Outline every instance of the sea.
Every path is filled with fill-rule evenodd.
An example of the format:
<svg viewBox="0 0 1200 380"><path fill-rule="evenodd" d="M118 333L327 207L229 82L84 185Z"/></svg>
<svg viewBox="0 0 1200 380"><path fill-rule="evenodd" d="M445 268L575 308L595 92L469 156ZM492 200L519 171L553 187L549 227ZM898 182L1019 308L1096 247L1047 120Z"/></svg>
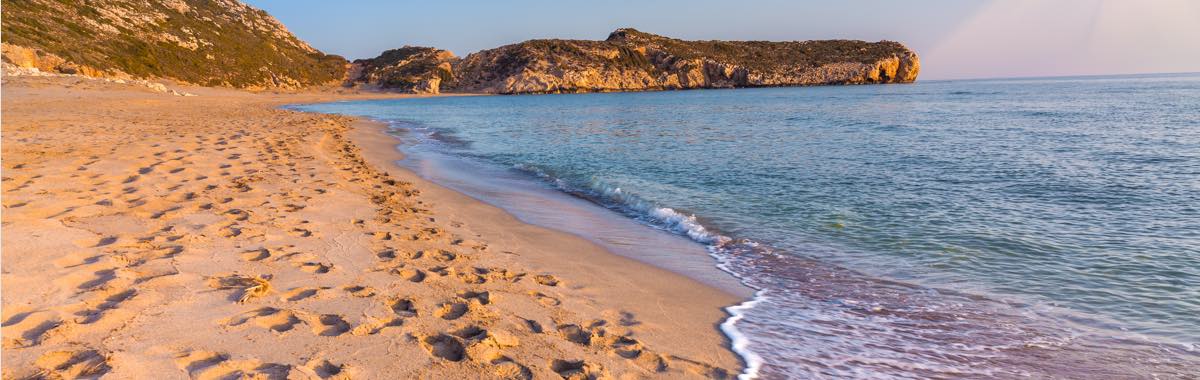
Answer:
<svg viewBox="0 0 1200 380"><path fill-rule="evenodd" d="M523 220L583 236L617 252L745 296L746 302L728 307L729 318L719 326L746 365L741 378L989 378L1146 379L1200 378L1200 74L1147 75L927 81L912 84L699 90L656 92L414 98L293 105L292 109L368 117L388 123L406 157L400 164L428 179L505 209Z"/></svg>

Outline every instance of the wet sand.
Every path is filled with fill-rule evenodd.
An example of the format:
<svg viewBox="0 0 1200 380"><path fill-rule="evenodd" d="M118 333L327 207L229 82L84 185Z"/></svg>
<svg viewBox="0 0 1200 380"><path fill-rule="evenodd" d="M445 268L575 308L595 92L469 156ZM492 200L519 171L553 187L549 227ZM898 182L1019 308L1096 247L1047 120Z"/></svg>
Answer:
<svg viewBox="0 0 1200 380"><path fill-rule="evenodd" d="M736 375L741 365L716 326L726 317L722 308L740 302L737 295L610 252L582 238L520 222L499 209L425 181L393 163L401 157L381 125L352 118L278 110L284 104L382 96L377 94L256 94L220 89L180 88L196 97L180 97L139 87L78 78L6 77L3 86L3 317L3 377L223 378L234 375L273 378L391 378L724 377Z"/></svg>

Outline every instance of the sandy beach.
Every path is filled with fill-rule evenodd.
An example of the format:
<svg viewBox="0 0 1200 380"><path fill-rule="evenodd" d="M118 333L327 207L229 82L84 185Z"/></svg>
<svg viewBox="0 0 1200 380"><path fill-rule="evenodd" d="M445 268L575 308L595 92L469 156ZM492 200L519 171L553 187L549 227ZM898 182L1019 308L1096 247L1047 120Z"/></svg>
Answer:
<svg viewBox="0 0 1200 380"><path fill-rule="evenodd" d="M3 378L12 378L336 378L726 378L738 375L742 364L716 326L727 316L722 308L741 302L741 297L607 251L582 238L522 223L499 209L425 181L392 163L402 157L382 125L360 119L279 110L283 104L401 95L319 93L274 94L194 87L177 88L197 96L175 96L139 86L74 77L6 77L3 86L3 316Z"/></svg>

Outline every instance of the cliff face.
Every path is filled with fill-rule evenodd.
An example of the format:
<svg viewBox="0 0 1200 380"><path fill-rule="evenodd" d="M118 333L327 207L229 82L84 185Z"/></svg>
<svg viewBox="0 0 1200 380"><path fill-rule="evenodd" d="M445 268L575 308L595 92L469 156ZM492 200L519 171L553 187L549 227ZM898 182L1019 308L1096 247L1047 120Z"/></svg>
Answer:
<svg viewBox="0 0 1200 380"><path fill-rule="evenodd" d="M554 40L533 40L471 54L453 67L456 82L442 90L508 94L533 93L632 91L672 89L889 83L909 83L915 81L920 68L917 54L899 43L886 41L873 43L843 40L789 42L733 41L683 41L627 29L614 31L606 41Z"/></svg>
<svg viewBox="0 0 1200 380"><path fill-rule="evenodd" d="M248 88L291 88L322 84L335 83L344 78L346 63L343 58L321 53L295 37L282 24L266 13L233 0L192 1L172 0L3 0L2 28L4 41L3 58L6 63L48 71L95 76L157 78L169 78L200 85Z"/></svg>
<svg viewBox="0 0 1200 380"><path fill-rule="evenodd" d="M406 92L429 94L438 94L443 85L451 86L454 80L452 64L458 60L451 52L435 48L406 46L406 47L386 51L376 58L355 60L352 65L348 77L348 85L364 85L371 88L388 89Z"/></svg>

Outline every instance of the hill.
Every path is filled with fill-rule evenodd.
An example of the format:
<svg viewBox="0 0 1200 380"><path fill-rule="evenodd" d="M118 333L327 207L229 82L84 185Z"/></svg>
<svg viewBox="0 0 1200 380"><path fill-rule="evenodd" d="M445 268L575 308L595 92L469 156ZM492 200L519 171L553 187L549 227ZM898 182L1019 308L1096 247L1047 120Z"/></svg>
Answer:
<svg viewBox="0 0 1200 380"><path fill-rule="evenodd" d="M753 41L685 41L642 32L632 29L619 29L602 41L549 39L532 40L473 53L462 59L442 56L437 60L388 57L388 53L373 60L371 64L412 74L403 85L395 86L376 80L366 80L382 88L412 87L410 82L440 77L440 91L496 93L504 94L627 91L710 88L895 83L909 83L916 80L919 70L917 54L900 43L888 41L872 42L848 40L781 42ZM437 72L427 69L436 64L443 69Z"/></svg>
<svg viewBox="0 0 1200 380"><path fill-rule="evenodd" d="M376 58L355 60L350 69L347 84L352 85L362 84L379 89L388 89L416 93L438 93L443 84L453 86L452 64L458 60L450 51L427 47L406 46L401 48L386 51Z"/></svg>
<svg viewBox="0 0 1200 380"><path fill-rule="evenodd" d="M333 83L343 80L346 68L346 59L318 51L297 38L280 23L265 12L233 0L189 1L177 0L2 0L4 17L0 21L4 42L3 57L7 63L50 71L98 76L152 78L168 78L200 85L245 88L292 88Z"/></svg>

